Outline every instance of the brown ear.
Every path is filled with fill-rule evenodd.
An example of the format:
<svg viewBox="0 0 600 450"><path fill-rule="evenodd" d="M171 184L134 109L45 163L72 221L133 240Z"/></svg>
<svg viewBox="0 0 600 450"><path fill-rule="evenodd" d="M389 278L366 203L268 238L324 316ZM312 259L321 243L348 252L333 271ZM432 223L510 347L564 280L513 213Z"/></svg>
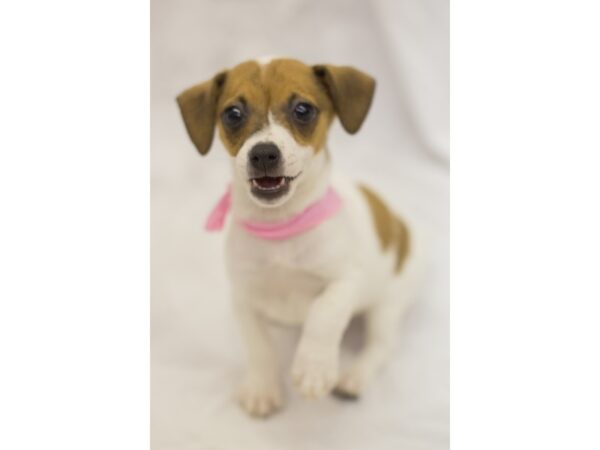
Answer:
<svg viewBox="0 0 600 450"><path fill-rule="evenodd" d="M192 141L198 150L203 156L209 151L213 139L216 117L216 112L217 102L226 78L226 72L221 72L212 79L201 84L192 87L184 91L176 98L188 133Z"/></svg>
<svg viewBox="0 0 600 450"><path fill-rule="evenodd" d="M346 66L318 65L313 67L313 71L317 77L325 87L333 103L335 111L339 118L342 125L346 131L352 134L356 133L361 126L369 110L375 90L375 80L368 75L356 69Z"/></svg>

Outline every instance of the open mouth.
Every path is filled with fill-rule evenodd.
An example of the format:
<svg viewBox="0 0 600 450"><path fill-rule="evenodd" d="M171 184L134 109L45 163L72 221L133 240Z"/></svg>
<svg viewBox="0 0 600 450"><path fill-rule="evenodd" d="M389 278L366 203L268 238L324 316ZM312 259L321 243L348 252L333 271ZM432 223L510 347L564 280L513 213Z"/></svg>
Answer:
<svg viewBox="0 0 600 450"><path fill-rule="evenodd" d="M252 193L257 196L267 199L272 199L280 196L286 193L289 189L290 184L298 175L293 177L285 176L267 176L252 178L248 181L250 181Z"/></svg>

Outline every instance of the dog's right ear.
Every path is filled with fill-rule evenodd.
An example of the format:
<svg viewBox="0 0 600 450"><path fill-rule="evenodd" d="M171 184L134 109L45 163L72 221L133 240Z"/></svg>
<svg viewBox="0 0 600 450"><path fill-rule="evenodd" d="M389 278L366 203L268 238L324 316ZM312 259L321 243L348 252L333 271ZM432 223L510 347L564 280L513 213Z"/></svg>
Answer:
<svg viewBox="0 0 600 450"><path fill-rule="evenodd" d="M181 93L177 98L178 104L188 133L192 141L200 153L204 155L208 152L211 146L213 138L216 119L216 110L219 97L226 79L226 72L221 72L210 80L190 88Z"/></svg>

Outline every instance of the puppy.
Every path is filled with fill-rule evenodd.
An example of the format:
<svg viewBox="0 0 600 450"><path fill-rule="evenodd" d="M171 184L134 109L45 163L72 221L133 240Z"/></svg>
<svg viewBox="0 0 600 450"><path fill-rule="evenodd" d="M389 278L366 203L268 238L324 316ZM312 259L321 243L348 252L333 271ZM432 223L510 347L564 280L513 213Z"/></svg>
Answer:
<svg viewBox="0 0 600 450"><path fill-rule="evenodd" d="M374 94L375 82L372 77L354 68L329 65L308 66L291 58L245 62L183 92L177 99L190 138L202 156L210 150L215 127L231 159L233 176L230 187L206 223L209 229L221 229L227 212L231 209L231 225L228 229L226 252L227 269L232 283L233 300L248 355L247 371L238 393L239 404L251 415L266 416L282 407L282 378L267 323L272 322L303 327L292 367L292 380L302 395L317 399L331 392L345 398L358 398L391 351L401 317L409 303L415 252L413 234L403 220L399 219L371 189L352 183L331 171L331 161L327 145L327 132L336 116L347 133L356 134L366 118ZM361 312L366 318L366 343L350 369L338 374L340 343L351 318ZM390 296L393 285L401 286Z"/></svg>

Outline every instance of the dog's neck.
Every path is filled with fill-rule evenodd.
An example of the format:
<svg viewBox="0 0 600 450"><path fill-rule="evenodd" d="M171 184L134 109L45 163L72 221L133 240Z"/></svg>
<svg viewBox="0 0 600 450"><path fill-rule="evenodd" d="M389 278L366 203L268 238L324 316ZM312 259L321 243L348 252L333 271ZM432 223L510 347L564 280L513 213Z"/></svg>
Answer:
<svg viewBox="0 0 600 450"><path fill-rule="evenodd" d="M234 178L232 185L232 214L236 219L263 222L275 222L287 220L300 213L323 197L330 185L331 175L331 168L330 159L326 149L322 149L322 153L302 175L304 179L300 180L291 197L283 204L279 206L264 206L259 204L251 198L248 192L247 181Z"/></svg>

